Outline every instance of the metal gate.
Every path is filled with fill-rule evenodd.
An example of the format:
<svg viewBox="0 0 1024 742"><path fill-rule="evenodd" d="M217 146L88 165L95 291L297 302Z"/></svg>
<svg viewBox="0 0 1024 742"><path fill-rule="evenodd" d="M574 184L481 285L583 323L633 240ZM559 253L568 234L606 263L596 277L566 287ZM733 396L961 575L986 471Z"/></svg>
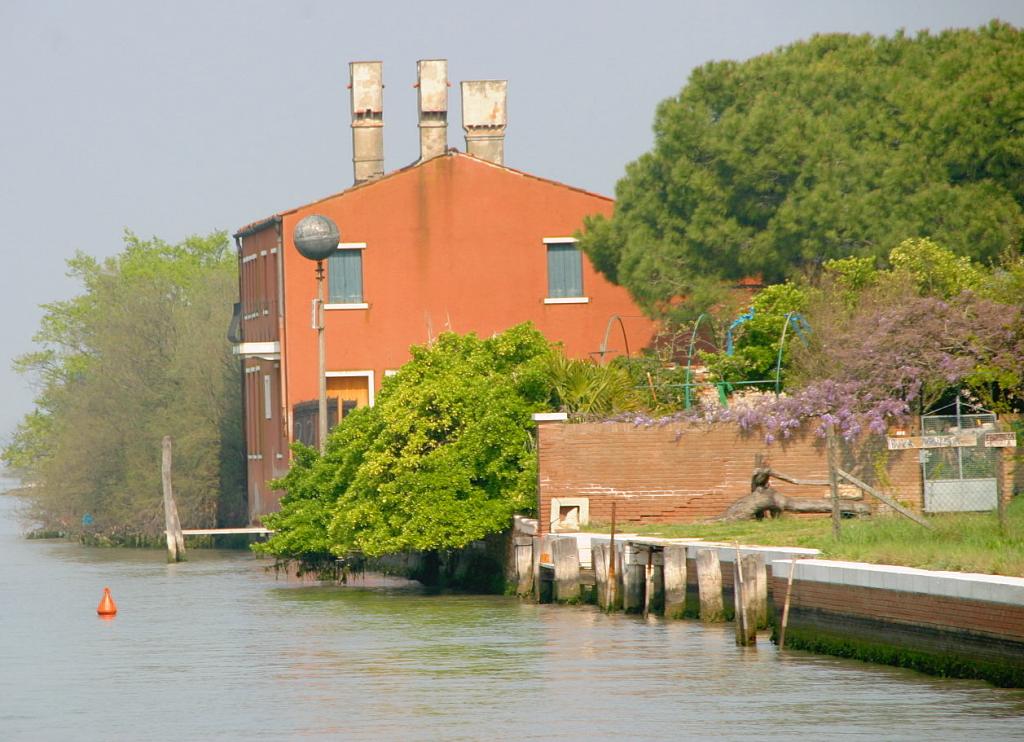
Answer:
<svg viewBox="0 0 1024 742"><path fill-rule="evenodd" d="M926 440L930 437L936 446L921 449L924 486L924 508L926 512L957 512L994 510L997 506L998 488L996 476L1001 449L985 446L985 435L995 430L996 416L988 411L961 402L959 397L956 402L938 411L947 414L929 414L921 417L921 431Z"/></svg>

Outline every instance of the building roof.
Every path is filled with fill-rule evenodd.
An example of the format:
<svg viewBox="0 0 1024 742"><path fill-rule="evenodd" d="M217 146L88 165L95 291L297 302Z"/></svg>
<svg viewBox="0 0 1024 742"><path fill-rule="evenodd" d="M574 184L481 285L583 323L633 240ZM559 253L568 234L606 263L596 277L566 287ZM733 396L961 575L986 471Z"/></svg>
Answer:
<svg viewBox="0 0 1024 742"><path fill-rule="evenodd" d="M269 217L252 222L240 228L233 236L240 237L251 235L279 222L283 216L294 213L300 210L340 197L357 190L371 188L384 181L399 177L438 158L432 158L427 160L419 160L411 164L388 173L378 178L354 185L342 191L305 204L281 211ZM512 175L530 179L600 199L612 203L614 199L604 195L495 163L461 152L455 148L451 148L441 157L452 157L484 167L494 168Z"/></svg>

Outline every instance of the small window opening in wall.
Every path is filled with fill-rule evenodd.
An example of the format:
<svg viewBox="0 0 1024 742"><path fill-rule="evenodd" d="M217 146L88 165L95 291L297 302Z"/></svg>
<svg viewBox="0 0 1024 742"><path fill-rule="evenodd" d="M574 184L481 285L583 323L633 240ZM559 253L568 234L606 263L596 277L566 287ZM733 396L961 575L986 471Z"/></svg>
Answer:
<svg viewBox="0 0 1024 742"><path fill-rule="evenodd" d="M362 248L366 246L360 242L349 245L342 243L334 254L328 258L328 276L329 304L363 304Z"/></svg>
<svg viewBox="0 0 1024 742"><path fill-rule="evenodd" d="M268 420L272 419L272 398L271 377L268 375L263 375L263 387L264 417Z"/></svg>
<svg viewBox="0 0 1024 742"><path fill-rule="evenodd" d="M578 531L580 526L580 507L577 505L565 505L559 507L558 522L558 531Z"/></svg>
<svg viewBox="0 0 1024 742"><path fill-rule="evenodd" d="M579 531L580 527L589 523L589 498L581 497L570 497L568 498L551 498L550 505L550 527L552 532L571 531Z"/></svg>
<svg viewBox="0 0 1024 742"><path fill-rule="evenodd" d="M582 275L582 257L575 240L562 242L548 242L547 247L548 277L548 298L574 298L583 296Z"/></svg>

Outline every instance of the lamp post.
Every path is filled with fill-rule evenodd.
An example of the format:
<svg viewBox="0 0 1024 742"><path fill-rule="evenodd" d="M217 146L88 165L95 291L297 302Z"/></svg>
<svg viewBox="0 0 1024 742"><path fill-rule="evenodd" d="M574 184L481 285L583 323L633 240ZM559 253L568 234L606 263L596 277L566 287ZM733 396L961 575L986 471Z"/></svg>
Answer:
<svg viewBox="0 0 1024 742"><path fill-rule="evenodd" d="M313 325L317 332L318 346L318 429L319 447L321 454L325 449L327 430L326 364L326 345L324 327L324 274L323 261L336 251L340 240L340 232L335 222L325 216L313 214L304 218L296 225L293 236L295 247L303 257L316 262L317 297L313 309Z"/></svg>

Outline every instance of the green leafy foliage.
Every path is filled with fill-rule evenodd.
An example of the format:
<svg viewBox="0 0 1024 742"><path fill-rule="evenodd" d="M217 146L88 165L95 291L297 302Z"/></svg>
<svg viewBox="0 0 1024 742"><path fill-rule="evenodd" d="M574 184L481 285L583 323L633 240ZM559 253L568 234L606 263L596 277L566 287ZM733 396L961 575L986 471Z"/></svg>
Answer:
<svg viewBox="0 0 1024 742"><path fill-rule="evenodd" d="M169 433L175 442L175 491L182 522L191 527L209 526L242 504L241 418L238 365L224 336L237 290L236 259L224 233L189 238L178 244L141 239L128 231L123 252L102 262L81 253L68 261L69 274L80 282L84 291L70 300L49 303L34 339L40 349L18 358L14 367L33 378L39 389L34 410L24 418L3 453L3 460L36 486L28 490L34 515L44 528L74 533L83 530L83 515L93 516L89 532L110 537L157 536L163 531L160 476L161 438Z"/></svg>
<svg viewBox="0 0 1024 742"><path fill-rule="evenodd" d="M610 365L624 370L629 376L634 390L640 402L635 407L660 412L670 412L685 407L687 377L685 364L680 365L666 358L666 354L662 354L655 351L649 351L640 355L628 357L618 355Z"/></svg>
<svg viewBox="0 0 1024 742"><path fill-rule="evenodd" d="M931 237L956 253L987 265L1007 251L1019 255L1024 235L1024 148L1020 111L1024 110L1024 33L1008 24L995 22L981 29L892 37L822 35L743 62L714 62L694 71L680 94L661 103L655 115L655 148L629 165L618 185L616 211L612 218L589 218L581 244L600 272L630 290L647 312L655 316L683 315L681 308L691 304L690 314L710 307L714 283L760 274L770 284L805 272L814 274L825 261L852 257L881 260L907 237Z"/></svg>
<svg viewBox="0 0 1024 742"><path fill-rule="evenodd" d="M529 511L535 506L536 457L531 435L531 413L548 408L551 386L547 370L551 351L545 338L528 323L482 341L474 335L442 334L432 345L412 348L412 360L384 382L375 406L348 415L330 435L323 456L297 445L291 471L277 484L287 490L280 512L266 517L265 522L276 534L257 550L285 558L307 559L328 554L342 555L356 549L371 557L406 550L432 551L457 548L506 528L513 513Z"/></svg>
<svg viewBox="0 0 1024 742"><path fill-rule="evenodd" d="M808 302L808 289L788 282L765 287L752 300L753 317L736 328L734 336L734 352L729 356L726 351L704 354L703 359L716 380L729 382L774 380L783 331L790 313L806 313ZM789 326L784 344L782 360L784 369L788 367L791 344L800 341L799 333Z"/></svg>
<svg viewBox="0 0 1024 742"><path fill-rule="evenodd" d="M590 360L570 359L560 352L554 351L549 356L548 372L553 394L553 404L563 411L588 415L604 414L635 409L643 404L644 395L637 390L634 380L626 370L618 365L600 366Z"/></svg>
<svg viewBox="0 0 1024 742"><path fill-rule="evenodd" d="M874 268L857 258L827 262L822 282L812 296L807 316L814 329L809 348L795 348L794 377L798 383L811 384L820 379L858 379L864 390L879 394L899 388L914 391L908 401L917 412L962 390L971 394L979 404L998 413L1018 410L1024 395L1024 333L1020 311L1024 296L1020 258L1007 255L993 268L982 266L928 239L914 238L903 241L888 254L889 268Z"/></svg>
<svg viewBox="0 0 1024 742"><path fill-rule="evenodd" d="M958 255L929 239L923 238L912 238L903 241L888 254L893 275L905 274L909 276L920 295L950 298L963 292L976 290L982 285L984 273L968 256Z"/></svg>

